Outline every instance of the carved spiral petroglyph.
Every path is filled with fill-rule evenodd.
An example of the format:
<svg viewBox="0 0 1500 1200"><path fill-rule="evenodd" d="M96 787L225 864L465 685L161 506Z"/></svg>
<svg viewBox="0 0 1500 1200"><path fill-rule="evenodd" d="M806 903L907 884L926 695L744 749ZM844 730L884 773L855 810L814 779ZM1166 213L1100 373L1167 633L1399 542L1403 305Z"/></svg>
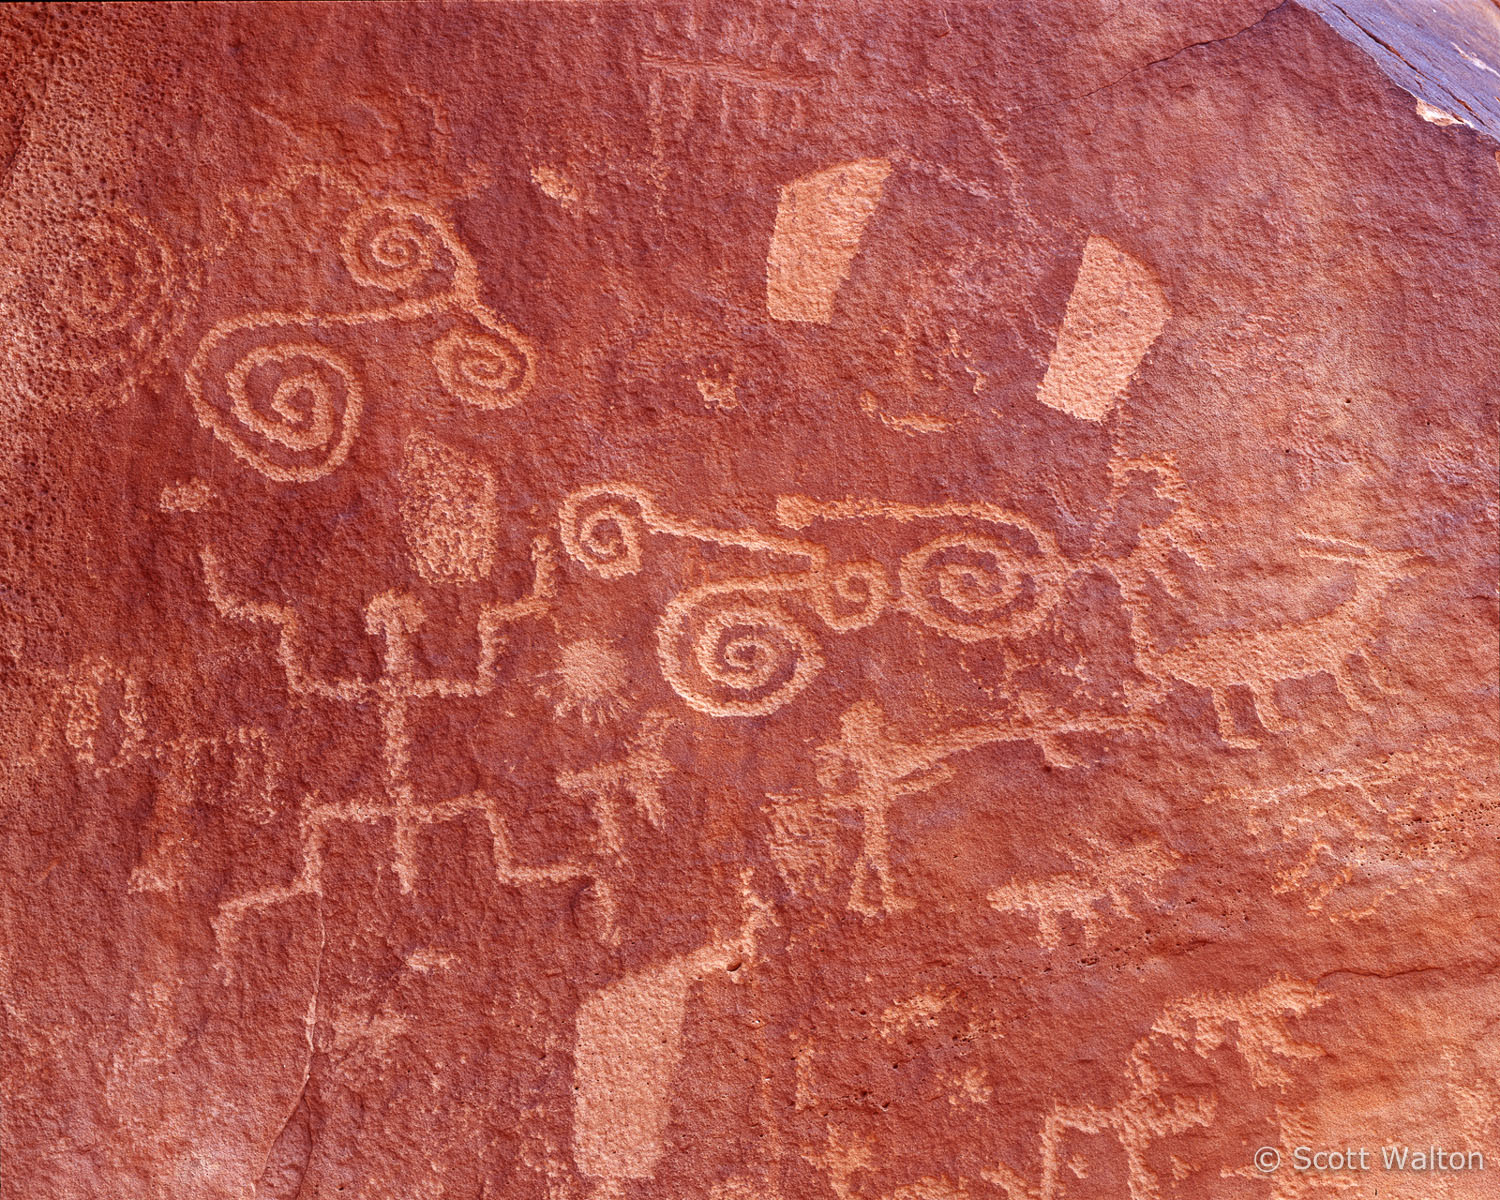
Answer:
<svg viewBox="0 0 1500 1200"><path fill-rule="evenodd" d="M560 508L560 535L565 550L571 557L600 578L612 579L634 574L640 570L643 558L642 541L646 530L644 498L605 484L581 490L567 497Z"/></svg>
<svg viewBox="0 0 1500 1200"><path fill-rule="evenodd" d="M361 207L348 219L340 239L342 261L352 277L362 285L395 292L410 290L443 265L440 261L446 255L451 266L457 265L452 236L436 216L419 208L402 207L391 203L377 202Z"/></svg>
<svg viewBox="0 0 1500 1200"><path fill-rule="evenodd" d="M139 218L122 210L97 214L72 235L69 270L52 281L48 297L70 330L93 336L115 333L148 314L160 301L161 291L172 264L171 252L163 241Z"/></svg>
<svg viewBox="0 0 1500 1200"><path fill-rule="evenodd" d="M65 231L66 243L57 256L58 271L43 284L43 306L55 323L51 350L59 367L98 374L123 369L138 371L158 360L174 328L169 318L170 298L179 284L179 263L167 243L145 219L123 209L107 209L70 224Z"/></svg>
<svg viewBox="0 0 1500 1200"><path fill-rule="evenodd" d="M847 632L868 627L884 614L890 604L891 588L884 569L877 563L848 563L828 568L820 583L810 588L810 598L821 619L837 632Z"/></svg>
<svg viewBox="0 0 1500 1200"><path fill-rule="evenodd" d="M353 367L335 351L311 341L287 341L258 345L241 355L224 377L225 408L205 401L199 404L199 416L238 457L271 479L284 482L306 482L328 474L345 460L358 427L364 400Z"/></svg>
<svg viewBox="0 0 1500 1200"><path fill-rule="evenodd" d="M940 537L905 555L900 565L900 579L904 602L910 612L930 627L959 640L970 642L1023 635L1035 629L1060 599L1055 573L1030 556L987 536L959 532Z"/></svg>
<svg viewBox="0 0 1500 1200"><path fill-rule="evenodd" d="M493 327L482 330L454 329L440 339L434 348L434 363L440 379L449 392L475 407L490 410L509 409L524 400L532 384L534 354L527 339L513 329L498 322L486 322Z"/></svg>
<svg viewBox="0 0 1500 1200"><path fill-rule="evenodd" d="M824 666L818 646L811 634L775 605L732 598L716 589L698 589L674 600L666 610L658 632L658 651L663 676L682 699L697 711L716 716L761 716L777 710L808 686Z"/></svg>

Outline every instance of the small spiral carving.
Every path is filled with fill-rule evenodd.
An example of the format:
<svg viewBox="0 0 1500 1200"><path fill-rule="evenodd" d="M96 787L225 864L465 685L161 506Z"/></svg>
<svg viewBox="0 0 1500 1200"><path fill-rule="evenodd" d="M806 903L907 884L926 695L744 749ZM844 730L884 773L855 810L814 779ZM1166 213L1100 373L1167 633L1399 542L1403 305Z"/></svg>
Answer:
<svg viewBox="0 0 1500 1200"><path fill-rule="evenodd" d="M890 585L884 570L878 563L848 563L829 570L820 586L813 588L811 597L819 616L830 627L842 633L868 627L886 611L890 598Z"/></svg>
<svg viewBox="0 0 1500 1200"><path fill-rule="evenodd" d="M590 488L575 493L564 499L559 516L561 541L567 553L599 578L613 579L633 574L641 570L645 530L645 498L607 486Z"/></svg>
<svg viewBox="0 0 1500 1200"><path fill-rule="evenodd" d="M439 340L434 349L434 362L440 379L447 390L467 403L485 410L509 409L522 401L532 385L534 355L529 343L520 333L498 323L495 330L454 329Z"/></svg>
<svg viewBox="0 0 1500 1200"><path fill-rule="evenodd" d="M960 641L972 642L1025 634L1036 628L1058 602L1057 579L1044 556L1029 554L982 535L961 533L942 536L903 557L900 567L900 582L906 608L929 626Z"/></svg>
<svg viewBox="0 0 1500 1200"><path fill-rule="evenodd" d="M239 358L223 379L228 408L206 407L199 414L235 454L267 476L282 482L305 482L326 475L343 462L355 436L362 408L362 396L353 368L331 349L313 342L276 342L253 347Z"/></svg>
<svg viewBox="0 0 1500 1200"><path fill-rule="evenodd" d="M670 603L658 632L658 653L664 677L682 699L696 710L715 716L760 716L776 711L807 687L824 666L818 645L812 635L777 606L741 601L723 603L724 597L691 593Z"/></svg>
<svg viewBox="0 0 1500 1200"><path fill-rule="evenodd" d="M450 244L450 237L435 216L419 209L403 207L389 202L376 202L362 207L350 217L341 235L340 245L343 262L350 275L360 284L392 292L410 291L440 267L442 251Z"/></svg>

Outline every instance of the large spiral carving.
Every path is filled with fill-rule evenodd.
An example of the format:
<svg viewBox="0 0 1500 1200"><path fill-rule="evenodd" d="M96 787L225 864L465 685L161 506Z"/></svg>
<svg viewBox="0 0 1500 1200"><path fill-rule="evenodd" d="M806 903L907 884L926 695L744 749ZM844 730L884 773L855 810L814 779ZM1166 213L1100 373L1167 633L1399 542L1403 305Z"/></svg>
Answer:
<svg viewBox="0 0 1500 1200"><path fill-rule="evenodd" d="M493 321L494 328L479 329L455 328L439 340L434 348L434 365L446 390L471 405L485 410L501 410L513 407L524 399L532 384L534 355L529 342L518 331Z"/></svg>
<svg viewBox="0 0 1500 1200"><path fill-rule="evenodd" d="M964 642L1019 636L1033 631L1056 605L1060 597L1057 574L1043 553L1029 554L981 534L959 533L942 536L905 556L899 567L904 606L928 626Z"/></svg>
<svg viewBox="0 0 1500 1200"><path fill-rule="evenodd" d="M658 655L664 677L677 694L695 710L717 717L765 715L778 710L807 687L824 667L817 642L809 632L772 603L701 592L680 597L668 606L658 631Z"/></svg>
<svg viewBox="0 0 1500 1200"><path fill-rule="evenodd" d="M593 574L604 579L614 579L639 572L643 559L643 543L646 532L645 514L648 502L645 497L606 485L575 492L564 500L559 513L560 535L565 551Z"/></svg>
<svg viewBox="0 0 1500 1200"><path fill-rule="evenodd" d="M422 208L406 207L384 201L365 205L350 217L341 235L340 248L343 262L350 275L360 284L390 292L411 292L437 271L456 266L453 237L436 215Z"/></svg>
<svg viewBox="0 0 1500 1200"><path fill-rule="evenodd" d="M306 482L328 474L345 460L357 430L364 400L352 365L328 347L310 341L286 341L257 345L241 355L224 376L221 405L195 394L200 418L241 459L271 479L284 482ZM189 385L202 389L195 370L189 371Z"/></svg>

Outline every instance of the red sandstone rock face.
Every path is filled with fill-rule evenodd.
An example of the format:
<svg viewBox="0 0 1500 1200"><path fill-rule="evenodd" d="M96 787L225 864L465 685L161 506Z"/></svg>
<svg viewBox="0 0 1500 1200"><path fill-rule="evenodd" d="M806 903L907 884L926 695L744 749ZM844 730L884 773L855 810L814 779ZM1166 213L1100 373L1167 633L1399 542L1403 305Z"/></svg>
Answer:
<svg viewBox="0 0 1500 1200"><path fill-rule="evenodd" d="M1433 117L1317 17L1295 6L1033 3L1009 9L602 5L14 9L2 14L4 626L4 1084L0 1184L12 1198L1036 1200L1494 1196L1493 1174L1294 1170L1294 1150L1403 1144L1500 1156L1495 954L1497 159L1487 134Z"/></svg>

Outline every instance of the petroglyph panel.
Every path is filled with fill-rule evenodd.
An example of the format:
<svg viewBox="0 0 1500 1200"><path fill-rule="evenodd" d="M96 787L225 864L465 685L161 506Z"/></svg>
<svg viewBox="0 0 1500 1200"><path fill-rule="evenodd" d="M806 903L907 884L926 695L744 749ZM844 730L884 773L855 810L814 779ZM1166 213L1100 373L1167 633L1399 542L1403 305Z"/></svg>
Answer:
<svg viewBox="0 0 1500 1200"><path fill-rule="evenodd" d="M270 1200L1274 1200L1328 1195L1489 1200L1488 1175L1265 1172L1255 1150L1407 1143L1500 1155L1493 1025L1500 725L1496 456L1500 176L1481 77L1500 57L1478 21L1260 2L783 7L632 2L603 5L12 7L0 10L0 848L0 1171L6 1196ZM1391 84L1389 47L1410 47L1420 97Z"/></svg>

